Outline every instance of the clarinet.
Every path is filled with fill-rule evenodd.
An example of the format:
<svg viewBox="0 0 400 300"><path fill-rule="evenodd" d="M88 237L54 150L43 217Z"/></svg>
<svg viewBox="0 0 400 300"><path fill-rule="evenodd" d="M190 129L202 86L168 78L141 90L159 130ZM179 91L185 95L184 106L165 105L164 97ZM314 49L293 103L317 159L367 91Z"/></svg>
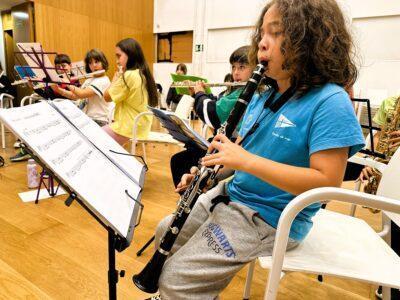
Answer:
<svg viewBox="0 0 400 300"><path fill-rule="evenodd" d="M179 200L178 207L168 229L164 235L158 248L148 263L142 271L132 277L133 282L138 288L147 293L155 293L158 289L158 283L162 270L163 266L178 235L196 202L209 181L214 181L220 166L208 167L202 167L197 173L189 186ZM240 121L248 104L252 98L262 78L267 64L263 62L257 65L251 76L239 97L227 120L222 125L218 131L219 134L223 134L230 138ZM216 152L215 149L212 154Z"/></svg>

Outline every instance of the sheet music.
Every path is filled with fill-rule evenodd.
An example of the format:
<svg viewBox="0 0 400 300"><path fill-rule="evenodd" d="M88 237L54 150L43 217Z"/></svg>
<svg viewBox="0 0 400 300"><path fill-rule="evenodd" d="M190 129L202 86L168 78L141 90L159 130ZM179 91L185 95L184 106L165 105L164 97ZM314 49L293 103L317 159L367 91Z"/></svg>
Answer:
<svg viewBox="0 0 400 300"><path fill-rule="evenodd" d="M83 75L87 73L86 72L84 61L79 61L75 62L72 62L71 65L71 71L75 76L79 75Z"/></svg>
<svg viewBox="0 0 400 300"><path fill-rule="evenodd" d="M69 83L68 78L60 77L54 68L47 54L43 54L44 51L40 43L17 43L17 46L21 52L26 52L22 54L22 55L27 63L32 69L36 76L30 79L42 80L47 77L43 70L37 67L43 67L39 64L43 62L43 65L46 69L46 71L50 78L52 82L63 83Z"/></svg>
<svg viewBox="0 0 400 300"><path fill-rule="evenodd" d="M0 118L52 171L83 200L88 207L129 241L132 237L134 225L139 208L137 204L126 195L125 190L136 199L140 198L141 187L133 179L139 181L140 177L138 169L142 170L143 166L132 157L126 156L125 160L116 157L123 168L135 168L135 171L129 171L130 177L102 153L107 151L109 145L116 149L112 139L105 134L98 126L71 103L63 102L57 104L58 108L65 111L77 126L84 134L88 133L88 139L98 139L95 147L78 131L48 102L44 102L17 108L0 110ZM93 128L93 123L98 128Z"/></svg>
<svg viewBox="0 0 400 300"><path fill-rule="evenodd" d="M106 134L104 132L99 126L69 100L65 100L61 101L52 102L75 126L77 126L83 134L100 149L105 149L105 154L111 158L119 167L125 170L132 179L134 181L142 186L140 182L144 166L137 160L132 158L131 156L118 154L111 151L113 151L125 154L129 154L124 148Z"/></svg>
<svg viewBox="0 0 400 300"><path fill-rule="evenodd" d="M190 144L203 150L207 150L210 144L206 139L199 134L193 129L184 121L180 118L174 113L150 107L151 110L161 123L163 127L167 129L170 135L175 139L185 144Z"/></svg>

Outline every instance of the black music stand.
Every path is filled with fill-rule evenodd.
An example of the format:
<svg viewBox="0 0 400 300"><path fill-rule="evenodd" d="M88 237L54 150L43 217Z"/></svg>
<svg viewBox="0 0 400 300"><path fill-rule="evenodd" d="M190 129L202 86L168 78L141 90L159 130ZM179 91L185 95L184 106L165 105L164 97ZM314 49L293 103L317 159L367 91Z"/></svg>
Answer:
<svg viewBox="0 0 400 300"><path fill-rule="evenodd" d="M64 69L65 79L62 79L56 71L56 68L52 66L46 54L56 55L56 52L45 52L40 44L36 43L18 43L17 46L20 51L15 51L16 59L20 65L18 73L22 79L26 80L34 86L41 83L45 85L43 89L46 98L50 100L49 87L50 84L58 84L62 83L67 84L72 84L68 74ZM60 184L55 190L54 183L54 178L43 169L40 173L40 179L36 197L35 204L38 204L42 183L51 197L53 197L57 194ZM21 63L20 56L23 56L29 66ZM48 175L48 187L44 180Z"/></svg>
<svg viewBox="0 0 400 300"><path fill-rule="evenodd" d="M78 198L74 192L72 192L70 188L60 180L57 177L38 157L34 155L34 154L25 144L21 144L24 150L31 155L31 156L46 172L50 176L57 179L57 180L63 188L63 189L69 193L69 196L65 202L66 206L70 206L74 200L78 202L91 216L107 230L108 234L108 256L109 264L108 275L109 297L110 300L117 300L117 284L119 280L119 277L125 277L125 270L116 271L116 260L115 251L121 252L127 248L129 244L125 238L117 234L111 227L106 225L103 221L88 208L83 201ZM139 218L135 226L135 227L139 225L141 217L141 212ZM141 211L143 210L143 206L141 203Z"/></svg>
<svg viewBox="0 0 400 300"><path fill-rule="evenodd" d="M60 69L65 72L60 76L56 71L57 69L53 66L48 58L48 54L56 56L57 52L45 52L42 47L39 43L17 43L17 46L20 51L13 52L20 55L16 55L16 59L20 65L19 69L20 68L24 78L25 79L33 84L38 83L43 83L45 87L44 89L45 93L46 93L50 84L63 84L72 85L71 80L68 74L65 69ZM21 63L20 56L24 58L28 65ZM32 77L32 71L35 74ZM47 94L45 98L49 98Z"/></svg>
<svg viewBox="0 0 400 300"><path fill-rule="evenodd" d="M370 139L371 149L363 149L358 152L360 152L365 154L375 156L373 157L385 158L385 154L379 153L375 151L374 140L374 135L373 131L381 131L381 128L373 126L372 120L370 99L358 98L352 98L351 101L356 102L362 103L366 103L368 120L367 119L367 124L360 124L361 128L368 129Z"/></svg>

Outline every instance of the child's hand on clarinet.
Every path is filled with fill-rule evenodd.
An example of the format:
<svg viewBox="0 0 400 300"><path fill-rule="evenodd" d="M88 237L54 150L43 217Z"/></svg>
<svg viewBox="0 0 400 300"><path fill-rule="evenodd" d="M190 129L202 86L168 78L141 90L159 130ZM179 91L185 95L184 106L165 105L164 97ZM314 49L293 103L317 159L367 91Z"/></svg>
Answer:
<svg viewBox="0 0 400 300"><path fill-rule="evenodd" d="M193 166L190 170L190 174L184 174L181 179L181 181L177 186L175 190L175 192L179 192L178 193L187 189L187 188L190 184L194 178L199 169L197 167Z"/></svg>
<svg viewBox="0 0 400 300"><path fill-rule="evenodd" d="M202 158L202 165L205 166L223 165L225 167L236 170L246 170L246 165L252 158L252 154L245 150L239 145L232 142L224 135L218 133L214 138L208 150L210 154L214 149L218 150L218 153L208 155Z"/></svg>
<svg viewBox="0 0 400 300"><path fill-rule="evenodd" d="M194 166L190 168L190 174L184 174L182 177L181 181L177 186L175 190L177 193L181 192L187 189L188 187L192 182L196 174L199 170L198 167ZM214 182L210 180L207 183L206 187L202 190L204 192L214 186Z"/></svg>

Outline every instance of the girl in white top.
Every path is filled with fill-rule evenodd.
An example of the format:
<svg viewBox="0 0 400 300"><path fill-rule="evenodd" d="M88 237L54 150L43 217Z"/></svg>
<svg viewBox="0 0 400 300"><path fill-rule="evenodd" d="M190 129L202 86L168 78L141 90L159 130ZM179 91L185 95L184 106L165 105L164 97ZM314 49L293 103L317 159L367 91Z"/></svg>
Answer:
<svg viewBox="0 0 400 300"><path fill-rule="evenodd" d="M106 102L103 97L104 91L110 86L110 79L104 74L87 79L80 88L70 85L67 90L60 88L58 92L64 97L72 100L85 99L86 104L83 109L88 116L96 122L99 126L103 126L107 124L110 107L109 103ZM108 69L108 62L103 52L98 49L92 49L85 55L85 69L87 73Z"/></svg>

